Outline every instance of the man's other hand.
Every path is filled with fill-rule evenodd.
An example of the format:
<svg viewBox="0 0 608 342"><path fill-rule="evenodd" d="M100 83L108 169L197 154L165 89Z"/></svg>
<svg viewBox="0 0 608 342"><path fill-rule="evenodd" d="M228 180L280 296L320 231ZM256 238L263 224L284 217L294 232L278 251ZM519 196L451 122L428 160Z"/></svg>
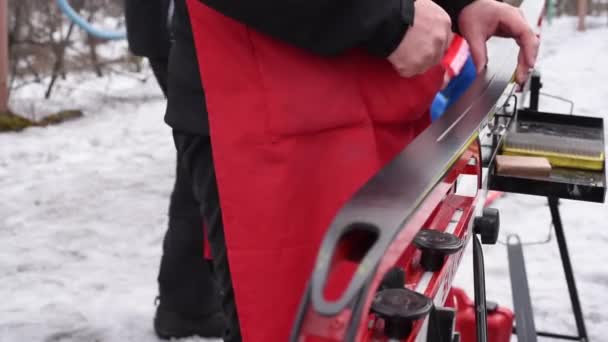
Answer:
<svg viewBox="0 0 608 342"><path fill-rule="evenodd" d="M402 77L411 77L423 73L433 66L439 64L451 40L452 35L451 28L451 21L449 15L440 7L430 0L417 0L415 3L415 10L414 25L408 29L398 48L387 58Z"/></svg>
<svg viewBox="0 0 608 342"><path fill-rule="evenodd" d="M487 56L486 41L492 36L497 36L515 39L520 48L516 73L517 83L522 84L527 80L530 69L534 66L538 52L539 40L528 24L518 8L493 0L476 0L461 11L458 20L459 28L462 35L467 41L470 46L472 56L479 72L487 65Z"/></svg>

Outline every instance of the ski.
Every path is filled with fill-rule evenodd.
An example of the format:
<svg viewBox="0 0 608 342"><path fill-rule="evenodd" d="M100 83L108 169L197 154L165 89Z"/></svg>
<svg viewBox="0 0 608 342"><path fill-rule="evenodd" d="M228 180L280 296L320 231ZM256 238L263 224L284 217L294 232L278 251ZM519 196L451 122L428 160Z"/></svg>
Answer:
<svg viewBox="0 0 608 342"><path fill-rule="evenodd" d="M469 174L477 177L479 188L482 183L480 148L477 141L480 130L486 125L498 106L505 102L514 92L513 73L517 64L518 47L512 40L493 38L488 41L488 65L462 97L438 120L422 133L393 160L369 180L339 211L324 237L292 331L291 342L307 341L308 336L319 337L326 341L359 341L364 339L368 326L375 322L365 320L377 290L382 284L383 277L404 254L420 257L412 246L422 226L440 220L428 221L429 217L441 203L451 202L436 213L450 228L445 228L445 234L451 234L466 243L470 238L475 206L478 197L451 196L458 174ZM433 306L442 306L463 253L463 248L445 257L446 266L435 272L425 272L416 276L415 282L410 285L412 292L423 293L434 299ZM324 291L330 275L335 251L344 249L345 239L359 235L349 248L363 251L355 260L359 264L338 300L326 300ZM543 2L538 0L525 0L520 7L533 28L543 9ZM425 329L418 324L407 341L422 340L416 333ZM421 325L430 324L426 318ZM427 307L421 303L420 310Z"/></svg>

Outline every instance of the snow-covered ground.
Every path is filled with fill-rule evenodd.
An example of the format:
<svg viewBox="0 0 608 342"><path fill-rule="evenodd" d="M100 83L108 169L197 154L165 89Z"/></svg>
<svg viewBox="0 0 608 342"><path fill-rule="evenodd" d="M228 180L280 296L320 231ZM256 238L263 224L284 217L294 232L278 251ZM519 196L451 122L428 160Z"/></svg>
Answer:
<svg viewBox="0 0 608 342"><path fill-rule="evenodd" d="M85 81L72 79L59 83L53 104L40 101L42 91L33 87L16 94L13 105L23 111L42 112L52 107L75 107L85 109L85 118L52 127L29 129L20 133L0 134L0 338L1 342L42 341L156 341L151 325L161 244L167 221L166 213L172 182L175 155L169 129L162 121L164 101L151 77L144 83L128 75ZM544 29L540 68L543 73L544 91L576 101L575 113L588 115L605 114L608 106L608 68L604 65L608 54L608 28L604 18L593 20L587 33L574 32L574 20L560 19ZM608 255L608 211L606 206L565 201L561 207L565 227L591 340L601 342L608 323ZM538 328L573 332L574 324L570 315L566 289L555 243L548 244L525 248ZM502 236L509 232L518 232L527 241L543 239L549 228L549 213L543 198L509 195L496 203L502 214ZM486 249L488 297L511 306L505 248L499 245ZM472 288L470 267L463 266L457 281L466 288ZM542 108L565 112L569 107L556 101L543 99Z"/></svg>

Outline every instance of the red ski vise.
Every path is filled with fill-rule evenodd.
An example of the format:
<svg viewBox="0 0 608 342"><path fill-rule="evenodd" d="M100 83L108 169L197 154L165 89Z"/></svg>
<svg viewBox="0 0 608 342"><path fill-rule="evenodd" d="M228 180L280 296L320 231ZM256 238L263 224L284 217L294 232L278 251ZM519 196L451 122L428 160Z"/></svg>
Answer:
<svg viewBox="0 0 608 342"><path fill-rule="evenodd" d="M387 176L390 180L382 179L384 168L341 209L322 241L317 261L299 309L290 340L294 342L397 341L454 342L455 310L444 306L464 250L473 232L472 224L476 206L484 204L479 190L481 183L481 163L479 141L475 140L446 169L439 181L417 200L412 211L400 210L394 202L407 192L407 180ZM464 178L469 178L469 191L462 186ZM398 179L400 184L390 184Z"/></svg>

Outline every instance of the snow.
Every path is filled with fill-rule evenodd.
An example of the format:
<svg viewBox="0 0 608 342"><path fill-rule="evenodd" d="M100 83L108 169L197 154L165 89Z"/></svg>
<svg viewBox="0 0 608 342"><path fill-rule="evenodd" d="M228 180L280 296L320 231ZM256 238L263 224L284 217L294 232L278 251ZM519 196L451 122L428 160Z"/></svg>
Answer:
<svg viewBox="0 0 608 342"><path fill-rule="evenodd" d="M0 312L0 341L138 341L155 340L151 327L160 249L166 221L167 200L171 189L174 163L170 130L163 123L164 100L151 77L147 84L126 76L83 83L66 93L62 103L84 109L86 115L83 119L48 128L34 128L21 133L0 135L0 246L0 292L5 299Z"/></svg>
<svg viewBox="0 0 608 342"><path fill-rule="evenodd" d="M51 101L41 101L43 88L33 85L21 89L12 97L13 108L36 115L67 107L83 109L86 117L57 126L29 129L20 133L0 134L0 294L3 299L0 309L0 341L134 341L157 341L152 330L153 305L162 239L167 223L166 214L173 178L175 157L170 130L163 122L164 100L149 73L142 76L127 73L100 78L73 78L60 82ZM608 29L603 18L590 18L590 30L584 34L574 31L575 19L558 19L543 31L543 48L539 63L545 92L575 100L575 113L587 115L603 115L608 101L608 68L602 65L608 55ZM603 341L603 328L608 326L608 272L606 256L608 211L605 205L562 201L561 210L591 341ZM538 328L573 333L574 327L557 249L554 240L549 244L524 247ZM509 195L494 204L501 211L502 239L510 232L519 233L526 242L546 238L550 220L545 198ZM511 304L505 247L498 245L485 248L488 297L507 306ZM470 255L459 272L457 282L472 293ZM558 101L542 98L541 108L565 112L569 106Z"/></svg>

